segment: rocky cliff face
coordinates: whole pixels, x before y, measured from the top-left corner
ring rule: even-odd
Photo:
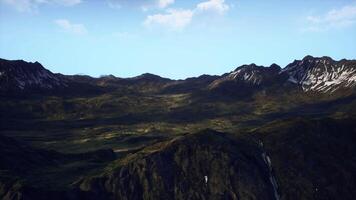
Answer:
[[[305,91],[310,91],[326,93],[332,93],[340,89],[351,88],[356,85],[356,61],[352,60],[347,60],[335,61],[328,57],[315,58],[310,56],[306,56],[303,60],[297,60],[292,63],[288,65],[283,69],[282,73],[286,73],[288,76],[288,82],[295,84],[299,86]]]
[[[246,143],[228,135],[209,130],[192,135],[189,135],[169,142],[161,143],[143,150],[144,153],[138,153],[118,162],[102,175],[85,179],[80,182],[80,189],[91,193],[98,198],[117,199],[276,199],[275,189],[273,184],[270,180],[270,169],[266,162],[262,156],[263,152],[256,144]]]
[[[33,63],[29,63],[21,60],[15,61],[9,61],[0,59],[0,92],[13,91],[23,91],[36,89],[39,90],[48,90],[67,87],[66,81],[60,77],[46,69],[38,62]]]
[[[235,70],[232,72],[225,75],[221,78],[213,82],[210,86],[212,88],[216,87],[224,82],[229,81],[238,82],[253,85],[251,86],[267,85],[271,83],[276,81],[275,79],[277,78],[281,69],[278,65],[274,64],[269,67],[258,66],[254,64],[250,64],[252,65],[244,65],[239,67]]]
[[[356,149],[355,145],[356,141],[356,132],[355,119],[327,119],[315,120],[298,118],[274,122],[259,128],[256,132],[251,134],[257,139],[263,141],[264,147],[269,154],[275,175],[279,188],[280,199],[287,200],[314,199],[354,199],[356,192],[354,189],[356,185],[356,164],[355,155]]]
[[[253,89],[264,89],[275,86],[289,90],[290,89],[300,89],[305,92],[330,93],[330,94],[341,90],[352,90],[356,85],[356,60],[346,60],[336,61],[328,57],[317,57],[307,56],[301,60],[296,60],[282,69],[277,65],[274,64],[269,67],[257,66],[254,64],[241,66],[232,72],[224,75],[209,85],[209,89],[221,91],[224,93],[230,93],[243,94],[250,91]]]
[[[353,199],[356,174],[354,157],[351,152],[355,151],[354,143],[355,139],[354,133],[355,129],[351,119],[345,120],[333,120],[329,119],[317,120],[310,120],[295,119],[282,122],[277,122],[264,126],[241,138],[209,130],[186,136],[167,142],[156,144],[117,162],[106,169],[103,174],[80,180],[78,186],[93,198],[110,199],[242,199],[281,199],[285,200],[310,199]]]

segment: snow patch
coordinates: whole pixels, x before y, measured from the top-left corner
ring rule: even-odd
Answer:
[[[294,65],[289,67],[283,71],[288,73],[289,76],[288,81],[289,82],[300,85],[304,91],[311,91],[326,92],[335,91],[339,88],[344,87],[351,87],[356,85],[356,66],[347,67],[343,64],[344,65],[332,65],[324,60],[322,64],[318,64],[315,66],[302,66]]]

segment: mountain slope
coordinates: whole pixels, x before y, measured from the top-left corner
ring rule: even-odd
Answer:
[[[6,200],[29,199],[70,199],[70,195],[65,192],[70,192],[72,196],[77,196],[76,199],[81,199],[80,194],[72,191],[68,184],[74,181],[81,175],[87,174],[98,168],[102,168],[105,163],[114,160],[115,156],[112,150],[103,150],[79,154],[65,154],[57,152],[34,148],[26,143],[7,137],[0,135],[0,199]]]
[[[356,163],[354,155],[356,138],[354,134],[356,130],[354,118],[309,120],[297,118],[273,122],[250,132],[244,133],[238,137],[230,134],[207,130],[194,134],[190,134],[170,141],[156,144],[114,162],[99,175],[85,178],[76,183],[81,190],[90,194],[93,198],[108,199],[241,199],[280,199],[284,200],[313,199],[353,199],[355,193],[353,189],[356,184]]]
[[[356,186],[356,159],[355,155],[356,149],[356,132],[355,117],[351,118],[333,119],[328,118],[320,119],[300,118],[296,118],[284,120],[278,120],[260,127],[250,135],[263,142],[264,148],[269,154],[274,168],[275,176],[279,185],[281,199],[291,200],[308,199],[354,199],[356,192],[354,189]]]
[[[282,73],[285,73],[289,75],[288,81],[301,87],[305,91],[310,91],[326,93],[327,92],[332,93],[340,89],[351,88],[356,86],[356,60],[347,60],[335,61],[328,57],[315,58],[310,56],[306,56],[303,60],[297,60],[292,63],[288,65],[283,69]]]
[[[211,92],[220,95],[228,95],[242,97],[247,97],[253,94],[258,90],[274,87],[277,85],[281,85],[286,78],[285,76],[279,74],[281,69],[277,64],[273,64],[269,67],[258,66],[254,64],[244,65],[239,67],[235,70],[229,73],[223,75],[218,79],[211,83],[208,87]]]
[[[147,148],[122,160],[117,161],[102,175],[85,179],[78,183],[81,189],[96,195],[96,198],[107,199],[225,199],[275,199],[278,194],[275,190],[274,186],[270,181],[270,171],[269,167],[263,159],[262,155],[263,153],[258,146],[238,139],[230,135],[210,130],[207,130],[199,133],[182,137],[168,142],[160,143]]]
[[[244,65],[239,67],[235,70],[232,72],[225,75],[221,78],[213,82],[210,87],[214,88],[215,87],[216,87],[220,84],[225,81],[233,81],[237,82],[246,83],[254,86],[265,85],[274,82],[276,77],[278,77],[278,73],[279,73],[281,69],[278,65],[274,64],[269,67],[258,66],[254,64],[250,64],[252,65]]]
[[[265,89],[269,87],[278,87],[283,88],[286,90],[295,89],[299,89],[305,92],[330,93],[346,90],[354,90],[356,83],[356,60],[347,60],[335,61],[328,57],[317,58],[319,57],[306,56],[303,60],[296,60],[282,69],[277,65],[274,64],[269,67],[257,66],[254,64],[241,66],[232,72],[224,75],[208,86],[214,91],[220,91],[221,94],[249,95],[253,89]]]
[[[276,65],[268,67],[253,65],[244,65],[229,73],[219,76],[204,75],[199,77],[182,80],[169,80],[149,73],[133,78],[119,78],[111,75],[98,78],[79,75],[70,76],[46,72],[40,64],[21,61],[3,61],[2,69],[6,69],[1,83],[0,102],[0,199],[68,199],[72,200],[85,199],[281,199],[352,199],[355,195],[355,125],[356,96],[354,81],[354,61],[346,60],[334,61],[327,57],[315,58],[309,56],[300,61],[296,61],[283,69]],[[60,84],[51,88],[41,86],[57,80]],[[22,90],[18,78],[30,80]],[[44,76],[44,71],[50,75]]]
[[[59,88],[64,88],[68,86],[66,81],[55,74],[44,68],[41,64],[37,62],[33,63],[29,63],[21,60],[11,61],[0,59],[0,92],[12,92],[16,91],[37,90],[49,90]]]
[[[253,94],[257,90],[262,90],[270,88],[274,89],[279,88],[287,90],[294,89],[299,89],[305,92],[313,91],[319,93],[332,93],[345,90],[354,90],[356,83],[356,60],[347,60],[335,61],[328,57],[315,58],[307,55],[304,59],[295,61],[287,66],[283,69],[274,63],[269,67],[258,66],[254,64],[240,66],[235,70],[221,76],[203,76],[176,81],[150,74],[143,74],[139,76],[131,78],[120,78],[113,76],[105,76],[98,78],[94,78],[86,76],[69,76],[58,74],[54,74],[47,70],[38,62],[32,63],[28,63],[24,61],[11,61],[0,59],[0,92],[14,92],[39,91],[70,92],[76,93],[86,91],[93,91],[97,93],[110,92],[117,90],[124,92],[157,93],[191,93],[205,91],[209,91],[216,92],[220,95],[227,95],[248,96]]]

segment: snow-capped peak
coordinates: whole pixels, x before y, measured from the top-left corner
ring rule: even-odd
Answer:
[[[308,56],[300,61],[295,61],[282,70],[282,73],[287,73],[289,77],[288,80],[291,83],[300,85],[304,91],[316,91],[325,93],[328,92],[333,92],[340,88],[347,88],[352,87],[356,85],[356,61],[347,61],[343,60],[337,62],[328,57],[316,58],[310,57],[312,56]]]

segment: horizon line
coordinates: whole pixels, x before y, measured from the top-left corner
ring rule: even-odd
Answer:
[[[33,64],[37,63],[41,65],[44,68],[54,74],[60,74],[66,76],[85,76],[93,78],[102,78],[110,76],[121,79],[125,79],[136,78],[140,76],[147,75],[152,75],[157,76],[164,79],[169,79],[174,81],[187,80],[185,79],[195,78],[203,76],[221,76],[227,73],[230,73],[234,71],[238,68],[244,66],[255,65],[255,66],[268,68],[272,66],[272,65],[276,65],[280,67],[282,69],[286,67],[290,64],[296,61],[301,61],[308,57],[311,57],[315,59],[324,59],[322,58],[330,59],[336,62],[340,62],[345,60],[350,61],[356,61],[356,58],[350,59],[343,58],[339,60],[335,60],[330,56],[317,56],[307,55],[300,59],[294,59],[294,60],[283,67],[275,62],[274,62],[268,66],[264,65],[260,65],[255,63],[245,64],[241,64],[231,71],[222,73],[223,74],[204,74],[206,73],[196,76],[187,76],[189,77],[174,79],[176,78],[171,78],[149,72],[144,72],[138,75],[125,77],[117,76],[111,73],[107,74],[97,75],[99,76],[94,76],[87,74],[83,73],[69,74],[63,74],[60,72],[54,72],[50,70],[40,62],[38,60],[34,61],[27,61],[23,59],[9,59],[1,58],[0,56],[0,60],[10,61],[17,62],[15,61],[20,61]]]

